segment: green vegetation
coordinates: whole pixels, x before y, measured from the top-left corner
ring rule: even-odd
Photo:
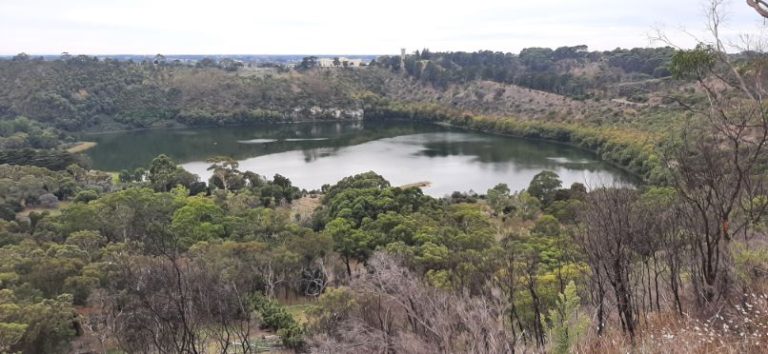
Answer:
[[[578,183],[564,189],[557,175],[547,170],[535,176],[525,191],[511,191],[502,183],[478,197],[456,195],[441,200],[426,196],[417,188],[396,188],[374,172],[359,174],[323,187],[321,204],[309,221],[291,220],[288,205],[305,195],[279,174],[271,180],[239,169],[235,161],[221,156],[210,160],[213,176],[206,185],[162,154],[136,172],[123,171],[117,183],[93,184],[98,179],[75,165],[62,172],[27,166],[4,166],[8,180],[41,187],[8,186],[9,191],[30,190],[25,194],[7,194],[19,203],[31,201],[42,191],[57,191],[56,200],[73,202],[54,214],[42,213],[0,223],[3,262],[0,273],[4,304],[0,318],[5,329],[4,350],[30,352],[60,352],[76,335],[97,338],[101,349],[183,351],[187,348],[213,347],[245,351],[271,344],[251,336],[254,325],[276,333],[282,346],[300,351],[309,348],[332,351],[353,344],[362,351],[441,347],[450,352],[463,350],[493,352],[512,347],[540,347],[563,353],[580,347],[587,336],[588,312],[598,308],[597,329],[606,332],[611,295],[629,304],[616,309],[630,336],[636,336],[640,320],[661,309],[660,290],[671,295],[666,306],[690,306],[682,300],[682,271],[696,272],[681,265],[683,257],[696,257],[696,239],[676,237],[688,227],[674,214],[687,208],[678,188],[588,190]],[[296,297],[317,300],[298,320],[279,301]],[[762,253],[752,250],[734,255],[737,269],[764,264]],[[740,284],[748,286],[757,280],[742,270],[737,273]],[[474,331],[495,327],[493,334]],[[89,308],[89,312],[77,314],[74,309]],[[43,315],[18,315],[36,310]],[[424,323],[439,334],[424,331]]]
[[[284,312],[280,323],[274,324],[273,301],[251,295],[261,293],[273,296],[280,288],[300,294],[317,292],[325,275],[317,272],[314,264],[330,247],[323,237],[290,221],[287,210],[261,207],[263,201],[276,195],[261,196],[262,187],[246,185],[235,194],[222,190],[210,196],[190,196],[183,179],[167,179],[176,183],[168,190],[164,173],[178,173],[178,169],[162,169],[168,159],[162,156],[154,160],[148,176],[103,190],[83,189],[68,172],[55,172],[35,167],[5,166],[7,176],[24,175],[18,183],[58,183],[57,178],[67,180],[72,187],[59,195],[62,200],[73,199],[73,203],[56,214],[41,214],[0,224],[3,263],[0,267],[3,306],[0,315],[3,326],[13,330],[3,342],[3,350],[30,352],[62,352],[73,337],[94,330],[117,339],[125,351],[152,347],[150,341],[138,343],[135,337],[146,330],[142,323],[118,315],[133,307],[147,310],[133,314],[148,321],[154,315],[156,320],[171,325],[181,316],[195,316],[196,325],[214,326],[213,321],[224,321],[222,330],[235,331],[228,326],[252,321],[241,306],[255,306],[253,311],[260,312],[266,326],[278,331],[288,347],[301,347],[303,331],[295,324],[289,327]],[[152,334],[170,340],[181,333],[162,327]],[[97,309],[92,315],[78,316],[72,307],[86,305]],[[194,296],[195,303],[172,309],[176,300]],[[205,335],[191,325],[183,330],[193,337]],[[119,334],[109,332],[108,321],[119,321]],[[166,288],[172,279],[182,280],[178,287]],[[177,348],[168,341],[152,348]],[[35,197],[34,189],[20,197],[28,199]],[[151,272],[155,277],[148,279],[138,275]],[[277,180],[279,184],[290,186],[290,180]],[[158,307],[144,308],[147,300]],[[208,340],[214,341],[215,336],[206,331]],[[61,315],[65,322],[51,321]],[[264,185],[273,185],[271,181],[259,180]],[[210,289],[214,278],[218,286]],[[280,200],[268,204],[281,204]]]
[[[59,202],[67,200],[81,193],[92,193],[98,195],[99,192],[111,190],[111,183],[108,175],[97,172],[88,172],[76,165],[71,165],[66,171],[53,171],[42,167],[28,166],[0,165],[0,218],[7,220],[15,220],[15,214],[27,207],[40,207],[50,209],[56,208]]]
[[[468,289],[475,294],[485,293],[483,274],[494,274],[504,248],[495,238],[494,221],[488,217],[483,204],[456,204],[427,197],[415,188],[399,189],[372,172],[350,177],[324,189],[326,193],[313,221],[315,231],[292,222],[281,204],[296,196],[267,194],[274,201],[264,204],[264,185],[290,185],[290,181],[277,177],[275,182],[258,179],[262,185],[245,184],[235,189],[211,184],[212,191],[191,197],[184,180],[172,177],[180,171],[162,155],[153,161],[147,174],[104,190],[73,189],[59,198],[76,201],[56,214],[41,214],[30,221],[20,220],[1,223],[3,244],[2,286],[8,295],[3,297],[16,312],[4,312],[3,322],[17,334],[7,339],[7,349],[34,352],[37,347],[53,353],[76,335],[83,335],[87,324],[88,335],[115,337],[121,349],[175,348],[170,342],[136,341],[146,332],[170,340],[186,333],[197,341],[216,342],[216,331],[205,330],[211,326],[228,331],[244,330],[252,320],[277,333],[286,347],[299,348],[305,347],[307,331],[272,299],[279,294],[317,296],[330,286],[338,286],[352,279],[374,253],[386,250],[398,255],[433,286],[448,290]],[[59,301],[55,308],[70,322],[56,325],[68,329],[57,335],[44,335],[30,316],[19,317],[12,314],[42,301],[46,304]],[[548,216],[540,218],[534,231],[536,238],[559,238],[558,220]],[[66,172],[53,172],[41,168],[7,166],[12,171],[39,172],[27,179],[44,180],[57,177],[75,180]],[[171,325],[183,317],[193,322],[186,326],[148,329],[141,323],[159,321]],[[72,306],[96,308],[93,313],[76,316]],[[120,316],[125,311],[132,311],[142,322]],[[259,315],[243,317],[243,305]],[[196,300],[177,308],[187,296]],[[237,178],[240,173],[230,169],[228,178]],[[548,277],[554,267],[536,276]],[[341,278],[329,283],[331,273]],[[140,311],[146,302],[153,306]],[[553,222],[556,227],[538,225]],[[146,280],[139,274],[153,274]]]
[[[305,345],[303,337],[305,331],[297,321],[282,307],[275,301],[258,294],[254,298],[254,307],[257,313],[261,316],[263,323],[263,327],[275,331],[281,338],[283,343],[286,347],[298,350],[303,349]]]
[[[58,146],[61,135],[56,129],[47,127],[40,123],[24,117],[18,117],[14,119],[4,120],[0,121],[0,149],[20,149],[24,148],[41,149],[50,149]]]
[[[570,144],[595,152],[604,160],[620,166],[654,184],[664,184],[667,177],[662,166],[661,148],[670,132],[665,134],[650,132],[619,126],[593,126],[580,124],[573,122],[543,122],[509,118],[502,118],[486,116],[460,115],[456,111],[432,105],[387,103],[380,103],[369,115],[373,117],[382,118],[405,117],[411,119],[450,124],[459,127],[480,131],[534,139],[542,139]]]
[[[603,158],[619,165],[653,183],[664,181],[657,148],[680,124],[681,111],[673,105],[653,105],[646,108],[632,107],[633,112],[610,102],[609,98],[631,98],[634,93],[624,92],[627,82],[644,81],[643,76],[668,76],[666,68],[675,52],[668,48],[619,50],[608,52],[587,52],[583,46],[554,49],[528,48],[518,55],[486,52],[468,53],[435,53],[427,50],[405,57],[409,75],[416,75],[415,67],[426,65],[421,71],[441,73],[443,84],[428,89],[432,79],[411,80],[396,72],[400,57],[380,57],[372,67],[350,70],[319,70],[310,65],[295,72],[272,68],[226,68],[226,64],[207,60],[207,64],[187,65],[162,61],[137,63],[103,60],[81,56],[43,62],[25,57],[0,63],[0,115],[32,126],[53,127],[65,131],[102,130],[151,127],[247,124],[315,119],[406,118],[443,122],[471,129],[568,143],[598,152]],[[0,157],[0,163],[29,164],[61,170],[71,163],[82,163],[62,151],[7,150]],[[592,95],[596,99],[580,104],[560,96],[505,97],[505,92],[519,92],[516,85],[577,96]],[[61,145],[50,139],[55,135],[60,142],[73,140],[49,128],[42,128],[46,133],[24,133],[30,136],[41,135],[48,139],[30,138],[29,148],[48,149]],[[20,131],[32,131],[32,128],[0,129],[17,146]],[[492,80],[502,84],[493,88],[473,87],[478,80]],[[564,66],[595,74],[578,75],[562,72]],[[555,75],[557,80],[539,78],[535,75]],[[635,118],[630,121],[625,120],[627,113]],[[512,105],[503,102],[517,99]]]
[[[251,70],[231,61],[202,60],[196,64],[102,61],[82,55],[41,62],[22,55],[0,63],[0,321],[0,352],[65,353],[76,338],[85,336],[92,352],[253,352],[275,344],[294,351],[341,352],[639,352],[667,350],[669,336],[679,335],[703,352],[759,352],[765,348],[766,247],[768,115],[763,97],[763,55],[727,55],[719,48],[701,46],[685,52],[664,48],[588,52],[584,46],[527,49],[516,55],[499,53],[432,53],[427,50],[405,57],[381,57],[371,67],[333,71],[315,69],[317,58],[308,57],[294,69]],[[111,174],[86,170],[78,157],[63,150],[73,139],[62,132],[185,125],[209,125],[342,118],[414,119],[488,132],[561,142],[591,150],[648,182],[639,188],[565,186],[552,170],[538,173],[525,190],[513,191],[502,181],[482,195],[457,193],[445,198],[428,197],[420,189],[395,187],[373,171],[347,177],[311,196],[280,174],[268,178],[241,168],[235,159],[220,155],[209,160],[212,177],[204,182],[162,154],[141,168]],[[510,117],[509,111],[533,112],[504,106],[507,89],[522,90],[515,85],[547,91],[529,99],[552,109],[529,116]],[[644,85],[671,85],[679,104],[650,101]],[[319,198],[305,217],[291,217],[302,198]],[[568,107],[556,113],[554,101]]]
[[[413,78],[436,86],[443,87],[456,82],[467,82],[475,80],[487,80],[518,85],[529,88],[582,98],[605,96],[607,90],[610,84],[633,80],[637,81],[670,76],[668,67],[675,50],[669,47],[655,48],[616,49],[612,51],[598,52],[590,52],[585,44],[571,47],[549,48],[525,48],[517,55],[507,53],[486,51],[474,52],[432,52],[426,49],[404,57],[405,68],[401,68],[400,57],[381,57],[375,63],[394,71],[403,71]]]
[[[180,123],[193,126],[204,125],[242,124],[307,119],[340,119],[331,109],[356,109],[353,92],[341,82],[328,84],[325,76],[315,74],[295,77],[282,73],[278,70],[265,69],[253,75],[246,75],[214,65],[189,66],[171,63],[154,64],[150,62],[140,63],[105,60],[84,56],[77,56],[51,61],[45,61],[22,58],[15,60],[0,60],[0,117],[26,116],[35,121],[67,131],[101,130],[166,126]],[[4,125],[0,130],[6,138]]]
[[[575,342],[585,333],[589,320],[580,310],[581,297],[579,297],[575,284],[572,280],[566,287],[563,293],[559,294],[555,309],[550,310],[549,316],[552,322],[550,329],[552,339],[554,343],[553,353],[564,354],[569,353],[574,346]]]

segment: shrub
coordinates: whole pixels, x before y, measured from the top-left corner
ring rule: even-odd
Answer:
[[[549,318],[550,322],[550,336],[553,346],[553,353],[566,354],[570,352],[573,346],[585,332],[590,321],[580,310],[580,303],[581,299],[577,293],[575,284],[572,280],[566,286],[563,293],[559,294],[555,308],[556,309],[550,310]]]
[[[75,202],[86,203],[95,200],[99,198],[99,196],[97,192],[93,190],[85,190],[78,192],[73,201]]]
[[[275,331],[281,338],[283,345],[290,348],[297,349],[303,348],[305,344],[304,339],[304,329],[279,303],[260,294],[253,296],[253,307],[260,316],[262,320],[262,328],[269,329]]]
[[[54,209],[58,207],[59,203],[59,202],[58,198],[54,195],[50,193],[45,193],[47,194],[40,195],[38,198],[38,202],[41,207],[50,209]]]

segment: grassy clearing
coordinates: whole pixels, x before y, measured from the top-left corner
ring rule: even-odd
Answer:
[[[295,200],[291,203],[290,208],[290,217],[294,220],[300,222],[308,222],[311,218],[316,208],[320,206],[322,199],[322,195],[310,195]]]

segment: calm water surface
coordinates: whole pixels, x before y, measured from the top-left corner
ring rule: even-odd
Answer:
[[[97,146],[87,152],[95,168],[111,171],[147,166],[152,158],[162,153],[169,155],[185,168],[207,180],[210,176],[205,159],[222,154],[240,160],[240,168],[269,176],[279,173],[289,178],[300,188],[317,189],[327,183],[332,184],[344,177],[372,170],[382,175],[394,185],[427,181],[432,184],[424,192],[434,196],[442,196],[458,190],[484,192],[498,183],[507,183],[513,191],[525,188],[533,176],[543,170],[552,170],[560,176],[566,186],[578,181],[592,187],[603,185],[630,185],[638,182],[634,177],[604,162],[589,152],[558,144],[470,132],[435,125],[396,121],[366,121],[362,122],[289,124],[179,130],[157,130],[90,135],[83,139],[98,142]]]

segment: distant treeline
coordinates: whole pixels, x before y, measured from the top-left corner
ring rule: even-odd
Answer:
[[[22,55],[10,60],[0,60],[0,118],[12,119],[23,116],[48,126],[68,131],[103,130],[156,127],[179,123],[190,125],[246,124],[256,122],[296,119],[304,116],[314,119],[339,118],[332,108],[354,108],[353,94],[359,89],[349,87],[335,79],[323,77],[320,73],[308,73],[293,76],[275,68],[253,71],[254,75],[238,72],[241,68],[236,61],[204,59],[193,65],[177,65],[159,59],[138,63],[84,56],[75,56],[53,61],[38,60]]]
[[[383,56],[376,59],[371,67],[360,69],[308,70],[294,71],[286,66],[259,64],[260,68],[244,67],[243,62],[230,58],[217,59],[205,57],[193,63],[179,63],[161,55],[138,62],[123,61],[107,58],[63,55],[56,60],[41,60],[22,54],[0,62],[0,118],[24,116],[48,126],[70,131],[157,127],[172,124],[200,125],[247,124],[257,122],[309,119],[337,119],[361,106],[365,97],[402,97],[408,84],[404,78],[413,78],[439,89],[476,80],[487,80],[566,95],[577,98],[604,97],[611,85],[669,76],[667,67],[674,50],[670,48],[651,48],[619,49],[603,52],[588,51],[586,46],[554,48],[528,48],[517,54],[486,51],[441,53],[424,50],[406,56],[402,65],[400,56]]]
[[[400,56],[383,56],[377,59],[376,64],[397,71],[403,71],[408,75],[422,81],[438,86],[444,86],[451,83],[485,80],[519,85],[525,87],[581,98],[593,96],[600,91],[605,90],[607,85],[613,83],[665,77],[670,75],[668,66],[675,50],[669,47],[651,48],[617,49],[610,51],[589,51],[586,45],[552,48],[525,48],[518,54],[488,51],[468,52],[432,52],[427,49],[406,55],[402,62]]]

